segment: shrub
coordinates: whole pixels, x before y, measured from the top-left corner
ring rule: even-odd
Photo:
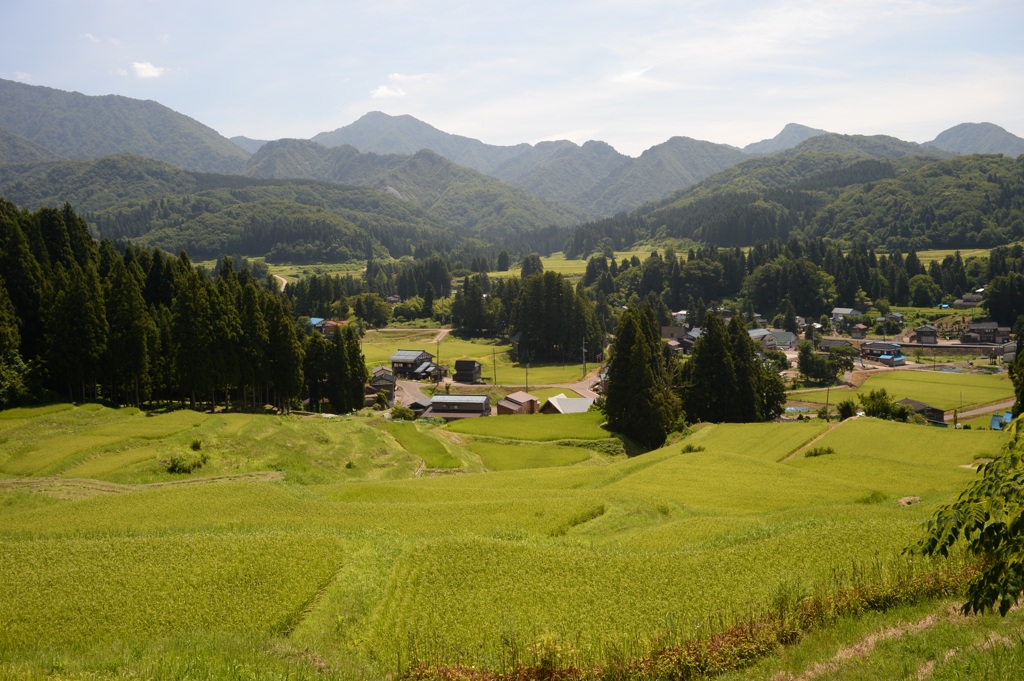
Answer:
[[[819,446],[810,449],[805,452],[805,457],[815,457],[836,453],[832,447],[827,447]]]
[[[397,404],[391,408],[391,416],[393,420],[402,420],[411,421],[415,420],[415,414],[408,406]]]
[[[188,452],[172,455],[169,459],[162,461],[168,473],[183,473],[188,474],[200,468],[207,463],[209,459],[208,454],[202,453],[197,455]]]
[[[700,445],[696,445],[692,444],[687,444],[681,449],[681,453],[692,453],[701,452],[705,451],[705,447]]]
[[[194,451],[200,451],[202,447],[202,443],[200,439],[193,439],[191,443],[190,448]]]
[[[851,399],[845,399],[837,404],[837,412],[840,420],[845,420],[856,415],[857,409],[856,403]]]

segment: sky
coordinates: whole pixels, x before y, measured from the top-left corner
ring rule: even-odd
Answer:
[[[470,2],[439,0],[245,0],[3,0],[4,34],[0,44],[0,78],[92,95],[112,94],[155,100],[228,136],[242,135],[256,139],[305,138],[350,124],[369,111],[411,115],[444,131],[503,145],[559,139],[604,141],[631,157],[676,135],[741,147],[774,136],[790,121],[843,134],[885,134],[921,143],[962,122],[992,122],[1024,138],[1024,2],[1017,0],[478,0]]]

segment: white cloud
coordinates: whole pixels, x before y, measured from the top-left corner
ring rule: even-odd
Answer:
[[[142,79],[152,79],[161,77],[167,70],[165,67],[158,67],[149,62],[132,62],[132,70],[135,76]]]
[[[401,83],[424,83],[429,82],[431,78],[430,74],[410,74],[392,73],[387,77],[391,81]]]
[[[99,38],[90,33],[86,33],[85,32],[84,37],[87,41],[95,44],[101,42]]]
[[[19,71],[14,73],[14,80],[21,82],[29,82],[33,79],[30,73],[24,72]]]
[[[404,97],[406,95],[405,91],[400,88],[393,87],[386,85],[382,85],[372,90],[371,95],[372,99],[380,99]]]

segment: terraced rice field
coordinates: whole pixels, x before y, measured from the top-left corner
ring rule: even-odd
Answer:
[[[495,669],[557,649],[560,663],[599,664],[611,655],[637,655],[767,606],[785,584],[826,585],[856,564],[883,564],[919,535],[921,524],[974,474],[965,466],[1000,449],[1000,433],[944,430],[855,418],[829,431],[816,422],[704,427],[663,449],[629,459],[599,452],[612,438],[589,413],[571,417],[494,417],[411,434],[367,417],[326,419],[180,414],[154,416],[100,409],[21,411],[0,438],[0,677],[275,678],[381,678],[400,673],[416,661],[460,663]],[[189,476],[162,472],[159,457],[196,439],[210,455],[208,466]],[[462,462],[461,474],[415,477],[426,438]],[[808,459],[798,453],[821,435],[833,454]],[[82,445],[54,453],[57,436]],[[598,449],[558,445],[571,438]],[[897,499],[918,496],[919,504],[900,506]],[[83,471],[95,473],[98,482],[77,479]],[[44,478],[11,470],[48,471]]]

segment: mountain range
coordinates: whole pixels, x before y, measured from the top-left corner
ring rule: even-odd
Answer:
[[[201,123],[155,102],[110,95],[97,97],[0,79],[0,163],[27,163],[60,159],[81,160],[131,152],[195,171],[263,177],[315,179],[397,191],[401,195],[429,195],[437,190],[392,187],[396,164],[416,164],[410,157],[425,149],[454,164],[522,190],[513,196],[540,198],[547,211],[563,216],[556,223],[583,218],[593,219],[629,210],[691,186],[754,155],[777,154],[815,137],[829,136],[825,130],[789,123],[776,137],[739,148],[680,136],[651,147],[636,158],[623,155],[604,142],[590,141],[581,145],[565,140],[506,146],[492,145],[464,136],[447,133],[408,115],[394,116],[371,111],[353,123],[302,142],[279,140],[275,143],[241,137],[229,140]],[[991,123],[962,123],[923,145],[904,143],[920,151],[922,146],[958,153],[1001,153],[1015,157],[1024,152],[1024,140]],[[454,181],[484,182],[481,177],[445,169]]]
[[[958,125],[923,146],[886,136],[842,135],[791,123],[773,138],[739,148],[678,136],[629,158],[600,140],[579,144],[564,140],[501,147],[442,131],[412,117],[370,113],[350,125],[306,139],[228,140],[207,126],[154,102],[113,96],[96,97],[0,80],[0,195],[28,209],[70,201],[105,236],[134,238],[169,249],[211,254],[227,249],[248,255],[274,254],[278,259],[357,258],[376,248],[395,256],[431,248],[505,248],[512,252],[564,250],[577,256],[595,249],[603,238],[623,247],[629,239],[675,238],[727,245],[744,245],[798,231],[844,239],[856,232],[859,242],[894,246],[993,242],[1016,237],[1020,204],[1012,161],[986,173],[985,193],[971,192],[972,227],[931,237],[906,220],[933,221],[926,204],[980,184],[942,185],[936,177],[997,167],[992,160],[946,165],[928,175],[926,165],[974,153],[1013,155],[1024,153],[1024,140],[990,123]],[[822,222],[827,212],[841,211],[842,221]],[[893,205],[907,207],[902,213],[881,219]],[[902,224],[900,234],[885,232],[884,225]],[[997,203],[984,203],[987,195],[1000,197]]]

